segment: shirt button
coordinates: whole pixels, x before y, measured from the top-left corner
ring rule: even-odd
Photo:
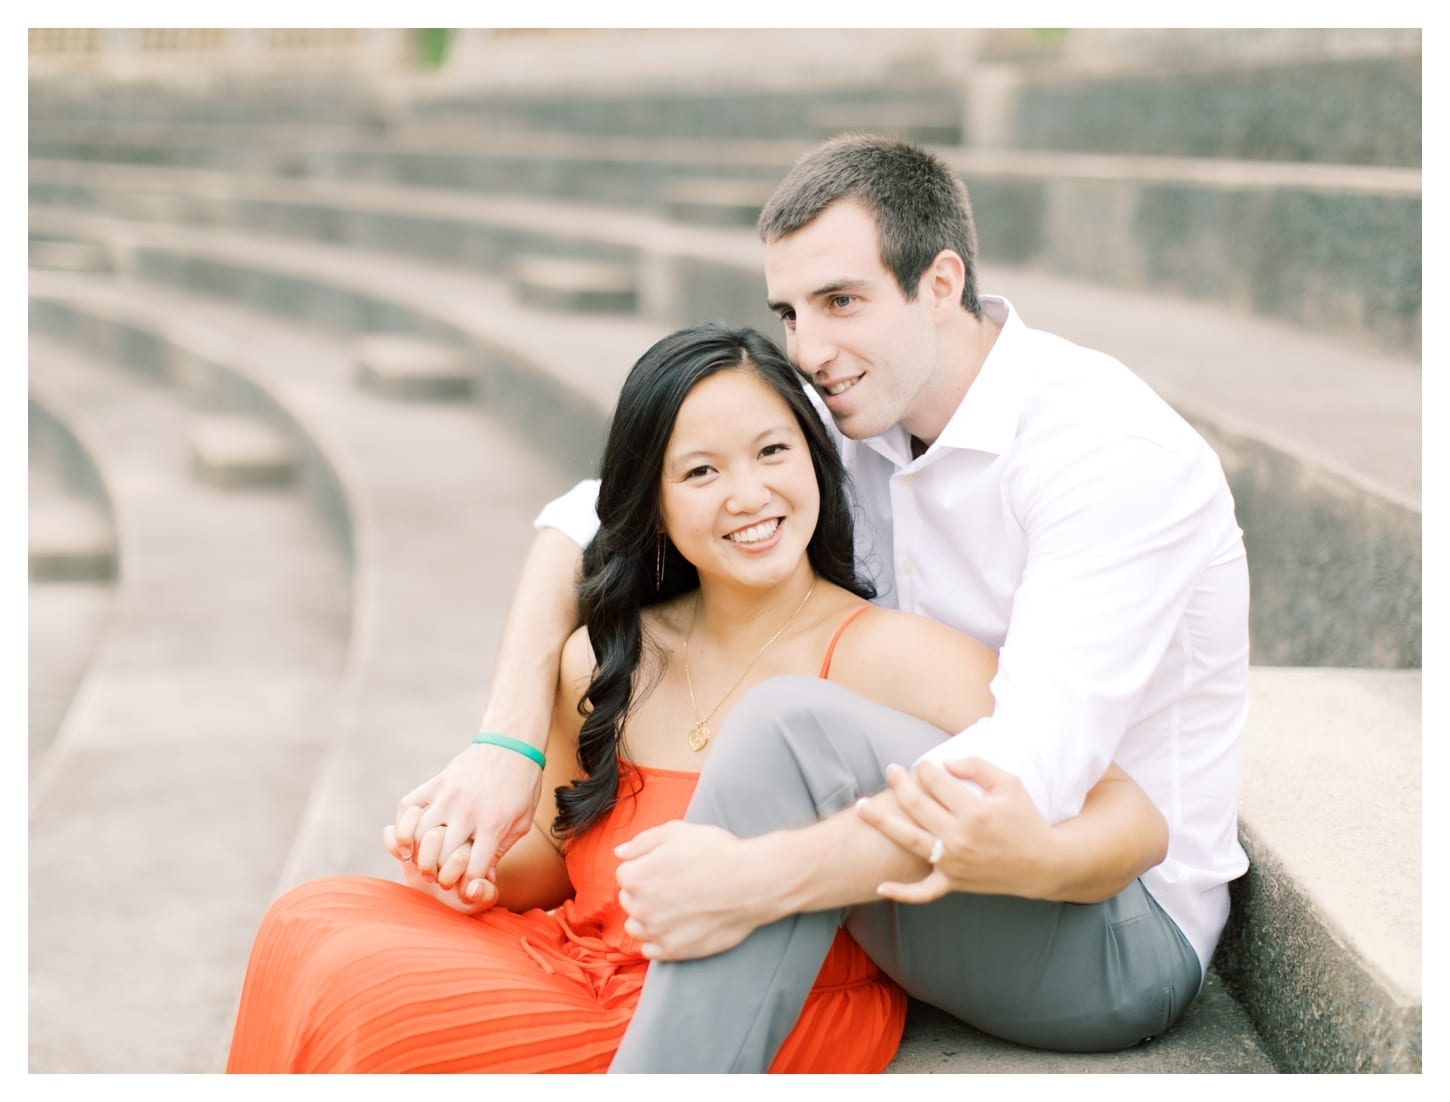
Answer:
[[[905,576],[909,577],[913,575],[915,568],[912,560],[904,560],[900,566],[900,572]]]

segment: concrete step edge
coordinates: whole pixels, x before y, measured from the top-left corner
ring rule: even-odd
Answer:
[[[1258,667],[1251,669],[1249,717],[1240,801],[1240,835],[1251,862],[1249,873],[1231,886],[1234,910],[1214,962],[1229,988],[1248,1011],[1282,1071],[1421,1071],[1421,778],[1420,671]]]
[[[31,277],[31,302],[50,302],[84,320],[121,321],[153,334],[159,346],[173,350],[164,375],[202,409],[222,409],[258,422],[289,451],[302,490],[328,526],[352,571],[355,608],[371,567],[367,507],[363,489],[357,484],[324,422],[304,410],[279,387],[237,365],[240,349],[230,340],[186,318],[138,308],[107,293],[110,280],[38,272]],[[364,643],[359,631],[353,630],[346,667],[353,671]]]

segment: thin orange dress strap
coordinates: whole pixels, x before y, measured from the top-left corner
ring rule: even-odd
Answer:
[[[832,660],[837,644],[847,627],[858,617],[873,606],[866,604],[855,610],[846,617],[833,634],[829,642],[818,676],[822,678],[827,678]]]

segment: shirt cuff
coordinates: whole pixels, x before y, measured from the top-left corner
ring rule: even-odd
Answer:
[[[534,529],[552,528],[559,531],[583,548],[592,540],[599,526],[596,509],[600,481],[591,479],[580,482],[568,492],[545,505],[533,522]]]

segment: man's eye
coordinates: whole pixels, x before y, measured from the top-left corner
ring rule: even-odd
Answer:
[[[853,296],[841,294],[832,297],[831,303],[834,308],[843,309],[850,305],[854,301]]]

